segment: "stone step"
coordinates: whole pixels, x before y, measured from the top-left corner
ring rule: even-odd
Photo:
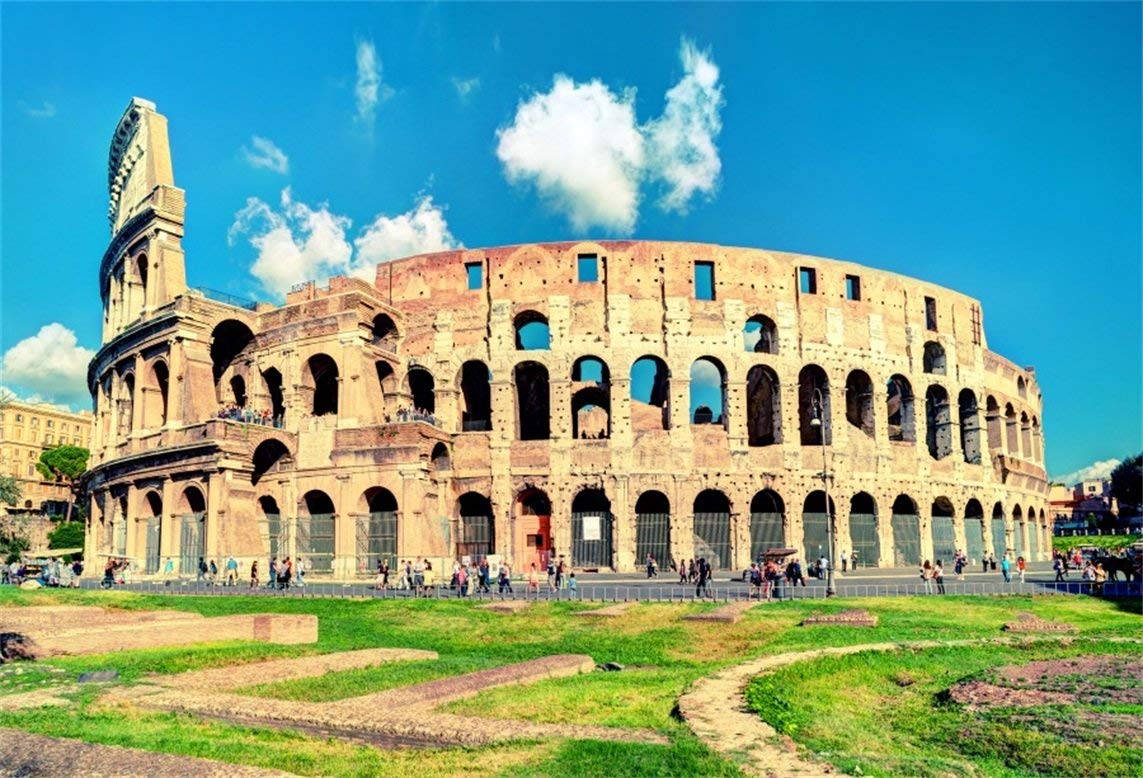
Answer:
[[[578,611],[575,614],[580,617],[596,617],[605,618],[618,617],[623,615],[637,603],[632,602],[623,602],[597,609]]]
[[[687,614],[682,617],[684,620],[723,623],[736,623],[741,620],[747,611],[762,604],[758,601],[749,600],[731,602],[714,609],[710,610]]]

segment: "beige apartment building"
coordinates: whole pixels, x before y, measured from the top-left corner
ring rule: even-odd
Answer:
[[[10,402],[0,409],[0,474],[16,477],[22,495],[16,505],[0,505],[0,511],[21,513],[62,513],[63,504],[69,499],[66,485],[43,479],[35,465],[43,451],[56,446],[66,444],[90,448],[92,414],[86,411],[75,413],[44,404],[32,404],[21,402]]]

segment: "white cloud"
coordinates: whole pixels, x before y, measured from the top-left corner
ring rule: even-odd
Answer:
[[[351,225],[350,218],[333,213],[325,203],[313,207],[293,199],[290,188],[281,192],[280,206],[276,209],[258,198],[248,198],[246,205],[237,213],[228,233],[228,242],[232,245],[243,235],[258,253],[250,271],[268,292],[282,297],[295,284],[310,280],[323,281],[331,275],[354,275],[372,281],[377,263],[400,257],[461,247],[448,228],[442,209],[434,204],[430,196],[422,196],[410,211],[394,216],[378,215],[351,243],[347,235]]]
[[[57,110],[54,104],[44,100],[38,105],[31,105],[22,101],[18,104],[24,113],[31,118],[40,119],[52,118],[56,115]]]
[[[595,224],[627,233],[634,229],[638,208],[638,182],[644,158],[643,138],[635,126],[634,89],[615,96],[600,80],[578,85],[562,73],[556,76],[550,92],[537,94],[519,103],[513,124],[497,131],[498,142],[497,154],[511,183],[532,182],[541,196],[554,207],[566,213],[576,230]]]
[[[1097,461],[1088,466],[1062,476],[1056,477],[1051,480],[1070,486],[1085,480],[1100,480],[1109,478],[1112,470],[1122,462],[1118,459],[1106,459],[1108,460]]]
[[[254,135],[251,141],[252,149],[242,146],[242,152],[247,162],[255,168],[265,168],[283,174],[288,173],[288,156],[269,139]]]
[[[698,51],[692,42],[684,39],[680,48],[680,57],[686,75],[667,92],[667,102],[663,115],[645,125],[648,144],[648,167],[653,175],[665,181],[669,188],[660,201],[660,206],[666,210],[685,212],[689,201],[696,192],[710,195],[714,191],[721,169],[721,162],[714,140],[721,130],[720,110],[724,102],[719,77],[719,70],[707,53]]]
[[[42,327],[37,334],[19,341],[4,354],[2,363],[3,381],[16,387],[30,401],[48,401],[68,404],[89,402],[90,398],[86,384],[87,367],[95,352],[79,346],[76,334],[61,324],[53,322]]]
[[[667,189],[658,203],[664,210],[684,212],[695,194],[713,194],[722,168],[715,139],[721,129],[722,88],[719,82],[719,71],[711,57],[684,39],[679,47],[684,76],[667,93],[664,114],[640,126],[635,119],[635,91],[632,87],[617,95],[599,80],[578,84],[566,75],[556,74],[550,91],[533,95],[519,103],[512,124],[497,130],[497,153],[509,182],[531,184],[553,208],[565,213],[577,231],[595,225],[629,234],[635,227],[640,203],[640,186],[647,182],[662,182]]]
[[[464,79],[454,76],[452,80],[453,85],[460,99],[464,101],[476,90],[480,87],[480,79],[475,77]]]
[[[355,88],[356,107],[358,120],[365,122],[372,126],[377,105],[392,96],[393,90],[382,81],[382,64],[372,41],[358,41],[356,47],[356,66],[357,76]]]
[[[690,376],[693,383],[709,386],[721,386],[721,375],[717,366],[707,360],[697,360],[692,363]]]

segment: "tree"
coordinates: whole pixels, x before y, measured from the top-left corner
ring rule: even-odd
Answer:
[[[86,470],[90,451],[85,448],[69,445],[60,445],[42,452],[36,467],[45,478],[61,480],[69,486],[68,510],[64,521],[70,521],[73,506],[81,477]]]
[[[19,485],[14,476],[0,475],[0,502],[12,505],[17,505],[22,493]]]
[[[82,548],[84,544],[84,528],[82,524],[65,522],[59,525],[48,534],[48,549],[73,548]]]
[[[1143,452],[1133,457],[1128,458],[1115,467],[1111,474],[1111,493],[1118,501],[1121,508],[1127,506],[1139,506],[1143,500]]]

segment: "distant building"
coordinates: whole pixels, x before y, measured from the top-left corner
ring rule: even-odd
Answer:
[[[92,414],[88,412],[73,413],[50,405],[12,402],[0,409],[0,475],[15,476],[22,494],[16,505],[0,504],[0,513],[63,513],[69,496],[67,485],[42,478],[36,466],[42,452],[59,445],[67,444],[90,448]]]

